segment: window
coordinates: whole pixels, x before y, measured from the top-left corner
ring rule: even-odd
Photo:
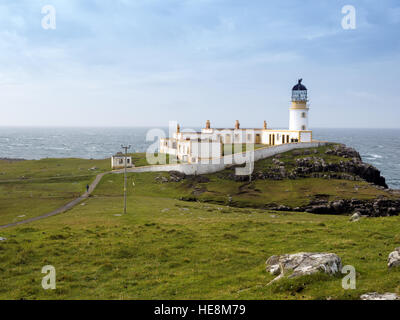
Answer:
[[[127,163],[129,164],[130,163],[130,159],[127,159]]]
[[[302,125],[302,130],[306,130],[306,129],[305,125]]]
[[[301,115],[302,118],[306,118],[306,113],[304,112],[302,112]]]
[[[252,141],[252,135],[250,134],[247,135],[247,140],[250,141]]]
[[[123,159],[119,159],[119,164],[123,164]]]
[[[235,141],[239,141],[240,140],[239,137],[240,137],[239,134],[235,134],[234,138],[235,136]]]

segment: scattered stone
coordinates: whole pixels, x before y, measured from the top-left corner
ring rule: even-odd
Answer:
[[[293,210],[289,207],[284,205],[280,205],[276,207],[271,208],[273,209],[271,210],[282,211],[289,211]]]
[[[7,239],[3,237],[0,237],[0,241],[6,241]]]
[[[285,272],[290,271],[294,272],[288,277],[290,278],[322,272],[329,274],[335,274],[342,271],[342,263],[340,257],[335,254],[329,253],[310,253],[302,252],[302,253],[278,255],[271,256],[266,262],[266,271],[278,276],[277,278],[273,279],[270,283],[278,280],[284,276]]]
[[[205,183],[209,182],[209,178],[203,175],[195,175],[193,176],[187,176],[187,177],[192,179],[194,183],[195,182],[200,183]]]
[[[354,213],[350,218],[350,221],[353,222],[355,222],[360,220],[361,216],[359,212]]]
[[[394,250],[396,251],[391,252],[388,257],[388,267],[390,268],[400,266],[400,247],[398,247]]]
[[[167,177],[163,176],[158,176],[154,178],[156,179],[155,180],[162,183],[166,183],[170,181],[169,180]]]
[[[18,218],[22,218],[26,216],[27,215],[19,215]]]
[[[388,293],[380,294],[376,292],[370,292],[372,293],[367,293],[360,296],[360,299],[363,300],[399,300],[399,296],[397,294],[393,293]]]
[[[114,216],[118,216],[118,217],[123,215],[119,214],[114,214]]]
[[[169,174],[170,176],[169,181],[174,182],[179,182],[184,179],[185,179],[186,175],[183,173],[176,171],[173,171],[169,172]]]
[[[303,154],[302,150],[295,150],[293,151],[292,152],[293,157],[294,156],[298,156]]]
[[[162,212],[165,213],[163,212],[168,212],[169,210],[169,208],[165,208],[160,211]]]
[[[288,210],[286,211],[293,211],[306,212],[320,214],[340,214],[357,213],[361,216],[377,217],[380,216],[392,216],[400,214],[400,200],[392,199],[378,199],[380,198],[372,200],[344,199],[330,202],[323,199],[313,200],[308,205]]]
[[[85,206],[86,204],[87,203],[82,203],[81,206]]]
[[[92,171],[98,170],[98,168],[97,167],[93,167],[87,170]]]

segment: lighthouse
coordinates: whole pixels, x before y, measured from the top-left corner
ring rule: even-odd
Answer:
[[[297,84],[293,87],[292,91],[292,95],[290,111],[289,130],[294,131],[304,131],[308,130],[308,111],[309,109],[307,103],[308,102],[307,97],[307,89],[302,83],[302,79],[299,79]]]

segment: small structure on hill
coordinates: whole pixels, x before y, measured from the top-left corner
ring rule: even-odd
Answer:
[[[131,156],[125,156],[123,153],[119,152],[118,153],[111,157],[111,165],[112,169],[121,169],[125,167],[125,158],[126,160],[126,167],[129,168],[133,167],[132,158]]]

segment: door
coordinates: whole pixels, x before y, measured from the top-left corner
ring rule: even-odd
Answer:
[[[260,144],[261,142],[261,138],[260,134],[256,134],[255,144],[256,142],[256,144]]]

